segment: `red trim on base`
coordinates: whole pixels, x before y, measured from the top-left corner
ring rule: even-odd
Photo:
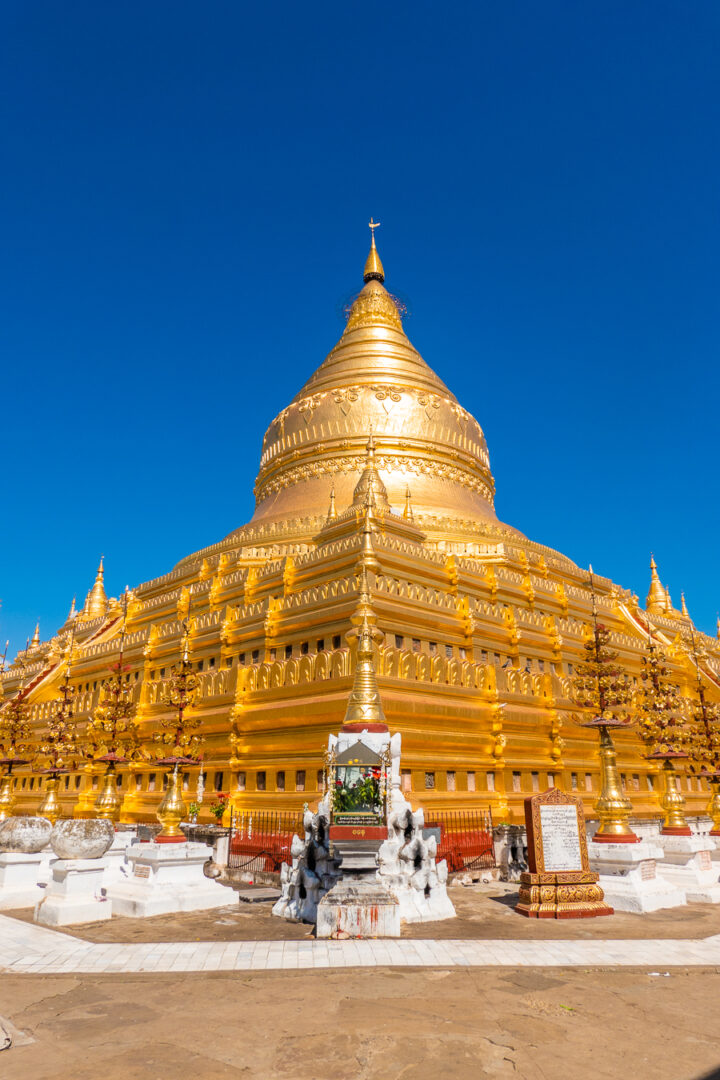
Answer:
[[[673,827],[661,828],[661,835],[678,836],[692,836],[692,829],[688,826],[686,827],[681,827],[675,828]]]
[[[720,828],[714,828],[714,829],[710,831],[709,835],[712,836],[720,836]]]
[[[632,832],[632,834],[616,836],[608,835],[597,835],[593,836],[592,841],[594,843],[640,843],[642,839]]]
[[[169,837],[163,837],[159,835],[154,839],[154,843],[158,844],[181,843],[186,842],[186,838],[184,835]]]

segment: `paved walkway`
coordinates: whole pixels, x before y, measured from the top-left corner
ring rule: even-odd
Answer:
[[[55,931],[0,915],[0,971],[37,974],[56,973],[135,973],[142,972],[290,970],[371,966],[434,967],[525,967],[621,967],[720,966],[720,935],[697,940],[679,939],[621,940],[443,940],[393,939],[349,941],[256,941],[119,944],[93,944]]]

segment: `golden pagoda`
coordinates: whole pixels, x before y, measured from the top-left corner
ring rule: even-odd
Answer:
[[[490,807],[498,820],[522,821],[524,797],[553,785],[581,794],[590,808],[600,792],[596,734],[581,727],[571,683],[593,620],[589,572],[496,517],[494,485],[484,431],[408,341],[399,304],[388,291],[371,221],[372,240],[361,289],[351,306],[342,338],[265,432],[255,490],[256,510],[250,522],[180,562],[165,575],[137,586],[128,597],[123,657],[137,710],[136,721],[148,745],[169,711],[165,682],[185,648],[199,682],[195,708],[206,736],[203,765],[205,793],[228,792],[236,809],[298,809],[321,798],[324,746],[342,722],[357,668],[359,641],[371,648],[384,715],[390,730],[402,732],[402,788],[428,809]],[[117,658],[123,621],[119,603],[105,595],[102,561],[83,607],[48,642],[35,642],[24,666],[16,660],[1,676],[6,701],[23,685],[38,738],[59,691],[72,627],[75,716],[81,726],[97,707],[102,681]],[[704,643],[701,677],[709,700],[720,700],[720,640],[696,632],[686,609],[675,611],[653,560],[645,611],[631,592],[595,574],[596,609],[626,670],[637,685],[648,635],[664,648],[681,689],[694,681],[690,634]],[[659,765],[648,760],[636,728],[615,737],[623,790],[639,814],[659,813]],[[162,770],[145,761],[120,766],[121,820],[153,820],[163,789]],[[103,768],[92,763],[64,779],[59,794],[64,813],[91,814]],[[17,813],[32,810],[43,796],[26,766],[17,770]],[[705,781],[682,777],[688,812],[702,812],[709,797]],[[373,612],[372,633],[345,637],[363,605]],[[199,768],[186,767],[183,786],[191,798]]]

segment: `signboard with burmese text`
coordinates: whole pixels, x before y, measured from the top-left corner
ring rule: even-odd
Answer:
[[[525,811],[528,840],[528,862],[531,873],[559,873],[589,870],[584,812],[581,800],[556,788],[552,788],[525,800]]]

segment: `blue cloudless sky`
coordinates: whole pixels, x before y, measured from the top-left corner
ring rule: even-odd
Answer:
[[[151,578],[248,520],[263,431],[340,337],[342,301],[360,286],[371,214],[383,224],[377,238],[390,288],[409,300],[408,335],[488,435],[500,518],[645,597],[651,548],[677,605],[683,588],[697,625],[713,634],[720,601],[718,471],[720,9],[715,1],[637,0],[359,4],[129,2],[119,5],[7,0],[0,13],[0,329],[3,489],[0,529],[0,637],[19,649],[39,617],[44,638],[62,624],[74,593],[81,602],[104,551],[109,593]]]

